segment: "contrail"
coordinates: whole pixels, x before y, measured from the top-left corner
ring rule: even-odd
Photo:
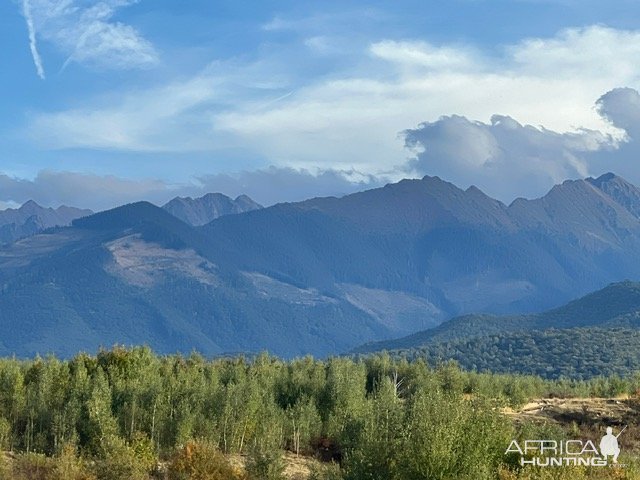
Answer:
[[[45,74],[41,58],[37,48],[36,34],[31,9],[30,0],[22,0],[23,14],[27,23],[29,38],[31,52],[38,76],[44,80],[45,78]]]
[[[275,103],[279,102],[289,97],[295,93],[295,90],[291,91],[265,103],[265,104],[259,106],[258,109],[262,109],[270,106]]]

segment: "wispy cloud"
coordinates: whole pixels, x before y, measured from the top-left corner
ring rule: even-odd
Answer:
[[[31,52],[38,76],[44,80],[45,78],[45,74],[42,61],[37,46],[36,33],[31,9],[30,0],[22,0],[22,11],[27,24],[30,48]]]
[[[147,40],[133,27],[112,19],[117,11],[137,2],[137,0],[104,0],[100,1],[64,0],[22,0],[23,12],[28,27],[31,49],[39,76],[44,79],[44,71],[36,43],[37,38],[52,44],[66,57],[61,69],[65,69],[71,63],[77,63],[104,69],[120,69],[147,68],[157,64],[159,60],[158,54],[153,45]]]
[[[114,150],[145,152],[180,152],[213,150],[218,145],[213,138],[209,116],[202,110],[225,101],[225,91],[215,77],[205,73],[191,79],[141,91],[130,92],[112,107],[107,100],[100,108],[89,109],[83,108],[36,116],[33,121],[31,133],[34,139],[51,148],[94,148]]]
[[[0,209],[21,204],[28,200],[34,200],[42,205],[56,207],[62,204],[92,209],[96,211],[135,201],[146,200],[161,206],[175,196],[201,196],[210,192],[219,192],[232,197],[245,194],[264,205],[287,201],[299,201],[315,196],[339,196],[368,188],[379,186],[383,180],[351,171],[337,171],[329,170],[313,173],[303,170],[272,167],[258,170],[237,172],[232,174],[217,174],[201,176],[181,184],[171,184],[154,178],[130,179],[109,175],[100,175],[63,171],[41,170],[34,178],[28,179],[15,177],[0,173]]]
[[[262,52],[258,59],[217,62],[194,77],[171,81],[143,91],[119,92],[106,103],[104,99],[86,102],[83,108],[35,114],[31,124],[30,137],[45,148],[91,148],[149,152],[198,150],[212,152],[239,151],[265,165],[309,170],[363,171],[375,175],[407,175],[403,168],[408,156],[401,132],[426,122],[437,122],[442,115],[454,113],[487,124],[486,128],[469,128],[475,132],[502,132],[508,123],[491,124],[493,114],[508,114],[522,125],[540,125],[559,134],[570,132],[579,134],[588,129],[606,134],[621,134],[594,109],[594,103],[603,93],[621,85],[636,86],[640,80],[640,32],[596,26],[563,30],[553,37],[526,39],[487,53],[458,43],[438,45],[422,41],[383,40],[368,44],[352,62],[343,62],[340,70],[310,78],[296,76],[299,65],[288,55],[284,58]],[[579,160],[562,156],[558,171],[585,172]],[[298,57],[302,62],[315,53],[301,42]],[[517,128],[527,139],[528,127]],[[562,140],[560,153],[570,150]],[[571,137],[532,136],[539,139]]]

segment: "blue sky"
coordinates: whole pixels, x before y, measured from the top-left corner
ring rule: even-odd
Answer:
[[[234,196],[244,192],[267,204],[319,195],[337,195],[407,177],[438,175],[463,187],[474,184],[507,203],[517,196],[539,196],[555,182],[613,170],[640,184],[633,130],[640,111],[637,93],[640,61],[639,7],[632,1],[493,1],[489,0],[364,2],[352,1],[259,1],[11,0],[0,3],[0,36],[5,53],[0,58],[0,87],[3,94],[0,118],[0,205],[10,206],[32,198],[46,205],[71,204],[99,209],[142,198],[161,203],[176,195],[196,195],[215,190]]]

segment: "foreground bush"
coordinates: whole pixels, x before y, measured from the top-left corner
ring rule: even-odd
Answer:
[[[89,470],[89,468],[84,460],[78,456],[75,446],[71,444],[65,444],[62,448],[59,454],[55,459],[55,465],[52,474],[51,480],[96,480],[95,474]]]
[[[285,466],[282,458],[282,454],[281,450],[271,449],[254,448],[248,458],[246,467],[250,480],[284,480],[284,470]]]
[[[7,480],[52,480],[54,477],[54,469],[55,467],[54,460],[41,454],[30,453],[16,456],[12,463],[11,468],[7,468],[5,475]]]
[[[373,402],[361,437],[352,451],[347,453],[345,464],[345,477],[349,480],[398,480],[449,479],[494,480],[497,469],[504,460],[503,453],[514,433],[511,425],[489,404],[475,400],[466,400],[461,396],[442,391],[436,385],[417,391],[410,400],[403,399],[392,382],[386,381],[379,389]]]
[[[327,464],[317,464],[312,466],[310,470],[310,474],[308,480],[343,480],[344,477],[340,468],[337,464],[333,463],[329,463]]]
[[[209,442],[203,441],[192,441],[187,443],[184,447],[177,451],[172,458],[168,468],[168,475],[170,480],[241,480],[245,479],[244,474],[232,466],[218,448]]]
[[[585,382],[562,380],[550,382],[534,377],[465,372],[453,363],[431,366],[420,360],[410,361],[379,355],[361,359],[335,358],[319,361],[308,357],[287,362],[264,354],[248,360],[242,357],[208,360],[198,355],[157,356],[147,348],[113,348],[93,356],[81,354],[65,362],[52,358],[28,360],[0,359],[0,449],[16,452],[0,478],[15,480],[147,480],[167,461],[171,480],[241,479],[244,474],[233,469],[221,454],[247,457],[247,475],[253,480],[279,480],[282,476],[282,454],[285,447],[300,455],[312,455],[341,464],[312,472],[317,478],[358,480],[495,479],[499,471],[514,471],[503,453],[513,434],[510,423],[499,413],[504,405],[518,406],[533,397],[562,396],[635,392],[640,386],[640,375],[623,378],[598,378]]]
[[[136,439],[131,445],[127,444],[119,438],[111,438],[106,441],[103,457],[95,460],[95,468],[98,480],[148,480],[156,464],[155,457],[147,441],[141,438]]]

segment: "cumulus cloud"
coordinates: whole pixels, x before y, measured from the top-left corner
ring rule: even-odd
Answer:
[[[636,89],[625,87],[627,88],[617,88],[608,92],[597,101],[597,112],[616,127],[625,131],[628,137],[634,140],[640,140],[640,95]]]
[[[599,173],[606,171],[613,171],[640,186],[640,172],[638,168],[638,160],[640,156],[640,94],[637,90],[630,88],[616,88],[601,96],[596,105],[596,110],[613,126],[621,130],[624,134],[621,140],[616,143],[615,147],[585,154],[585,158],[594,172]]]
[[[120,92],[109,97],[87,101],[81,109],[35,113],[30,126],[31,138],[42,146],[57,148],[92,148],[137,151],[176,151],[190,148],[214,152],[234,148],[281,167],[367,171],[373,174],[390,171],[407,157],[403,139],[398,133],[423,121],[433,122],[450,112],[488,123],[495,112],[505,112],[523,124],[540,125],[557,132],[579,132],[581,127],[613,134],[616,130],[592,108],[595,99],[617,85],[635,85],[640,75],[640,31],[619,30],[600,26],[563,30],[551,38],[527,39],[491,52],[476,51],[468,46],[456,44],[437,45],[421,41],[382,40],[368,45],[350,62],[337,62],[341,69],[325,76],[299,77],[289,56],[283,58],[272,51],[250,62],[239,60],[218,62],[191,78],[174,80],[144,92]],[[318,55],[325,59],[329,53],[300,44],[300,56]],[[279,19],[268,30],[285,28]]]
[[[402,133],[403,144],[415,156],[384,174],[364,173],[356,169],[305,169],[276,166],[250,171],[201,175],[184,184],[175,184],[155,179],[133,179],[68,172],[42,171],[33,179],[23,179],[0,175],[0,208],[33,199],[45,205],[67,204],[100,210],[133,201],[148,200],[160,205],[177,195],[196,197],[209,192],[220,192],[233,197],[244,194],[265,205],[288,201],[297,201],[316,196],[338,196],[370,188],[374,188],[403,177],[438,175],[463,187],[475,184],[490,195],[508,202],[519,196],[537,197],[544,194],[551,186],[568,178],[582,178],[612,170],[639,184],[637,160],[640,156],[640,94],[632,88],[617,88],[606,93],[597,100],[595,109],[610,126],[623,135],[614,135],[586,128],[566,133],[524,124],[509,116],[493,115],[488,122],[472,120],[460,115],[445,116],[433,121],[424,122]]]
[[[34,179],[17,178],[0,173],[0,208],[18,205],[32,199],[44,206],[66,205],[92,209],[96,212],[123,204],[143,200],[150,201],[160,206],[176,196],[198,197],[211,192],[219,192],[232,197],[245,194],[264,205],[287,201],[297,201],[316,196],[337,196],[380,185],[381,180],[353,171],[322,171],[314,173],[302,170],[272,167],[260,170],[239,172],[235,174],[215,174],[194,178],[192,182],[181,184],[172,184],[158,179],[127,179],[110,175],[105,176],[74,172],[41,170]]]
[[[436,173],[462,186],[474,185],[503,200],[509,201],[518,196],[538,196],[553,185],[567,178],[583,178],[589,175],[589,166],[584,154],[598,151],[611,146],[614,142],[610,136],[591,130],[584,130],[574,133],[560,133],[519,123],[509,116],[494,115],[488,123],[472,121],[460,116],[446,116],[436,121],[423,123],[416,128],[404,131],[406,146],[416,152],[416,157],[406,165],[407,171],[422,175]]]
[[[536,197],[544,194],[551,186],[568,178],[581,178],[599,175],[607,171],[613,171],[640,185],[637,160],[640,156],[640,92],[631,88],[617,88],[607,92],[597,100],[595,110],[619,132],[615,135],[584,129],[567,133],[560,133],[543,128],[520,124],[511,117],[494,115],[488,123],[470,120],[462,116],[446,116],[432,122],[426,122],[404,132],[405,145],[416,154],[403,168],[408,175],[438,174],[463,187],[474,184],[499,199],[508,202],[519,196]]]
[[[44,70],[37,48],[36,37],[52,44],[66,57],[62,69],[73,62],[108,69],[146,68],[158,64],[158,55],[153,45],[147,40],[133,27],[114,20],[114,16],[118,10],[133,4],[139,0],[103,0],[99,1],[65,0],[22,0],[23,11],[28,27],[31,49],[38,74],[44,79]]]

